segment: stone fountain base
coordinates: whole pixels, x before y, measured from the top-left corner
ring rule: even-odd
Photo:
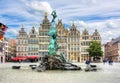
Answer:
[[[65,59],[64,59],[59,55],[55,55],[57,56],[52,57],[54,56],[47,56],[43,57],[43,58],[40,64],[36,69],[38,71],[52,70],[81,70],[81,67],[78,67],[78,66],[71,63],[65,61]]]

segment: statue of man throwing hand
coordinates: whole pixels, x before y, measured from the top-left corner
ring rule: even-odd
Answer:
[[[53,16],[52,21],[52,23],[55,22],[55,19],[57,16],[55,9],[51,14]]]

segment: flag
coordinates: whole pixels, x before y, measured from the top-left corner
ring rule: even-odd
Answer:
[[[6,31],[8,27],[5,25],[1,23],[0,24],[0,28],[2,31]]]
[[[8,27],[2,23],[0,23],[0,40],[4,40],[4,36],[5,32],[6,31]]]

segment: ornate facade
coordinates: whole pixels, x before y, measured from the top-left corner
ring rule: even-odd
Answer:
[[[22,25],[20,32],[19,30],[19,32],[17,37],[16,48],[16,53],[17,51],[16,56],[27,56],[28,54],[28,36],[23,27]]]
[[[43,20],[41,25],[40,23],[39,32],[39,55],[43,56],[48,54],[48,51],[49,39],[48,33],[50,29],[51,24],[48,19],[47,17],[47,13],[44,14],[44,19]]]
[[[80,31],[78,30],[77,29],[75,25],[73,24],[75,23],[73,23],[69,31],[68,32],[68,36],[67,34],[68,40],[67,44],[68,52],[67,50],[68,54],[69,60],[73,62],[80,62]]]
[[[38,33],[36,31],[34,27],[34,24],[28,36],[28,56],[31,55],[40,55],[38,54],[39,52],[39,45],[38,42],[39,44],[38,40],[39,41],[38,37]]]
[[[63,23],[62,25],[62,20],[58,20],[57,29],[58,39],[57,37],[58,40],[57,41],[60,48],[58,51],[58,52],[63,54],[64,55],[66,59],[68,59],[67,54],[68,56],[67,47],[67,38],[68,30],[64,28]]]
[[[88,59],[89,59],[89,55],[87,51],[86,51],[89,47],[91,40],[91,36],[86,28],[85,28],[82,33],[81,38],[80,36],[81,49],[81,62],[83,62]]]

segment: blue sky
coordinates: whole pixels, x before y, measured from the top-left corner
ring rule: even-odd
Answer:
[[[111,38],[115,38],[119,36],[120,36],[120,0],[73,0],[75,1],[71,0],[0,0],[0,11],[1,9],[0,16],[0,21],[9,27],[7,31],[5,36],[7,37],[14,38],[17,36],[18,32],[20,29],[22,24],[23,24],[26,31],[29,32],[32,26],[32,24],[34,24],[37,31],[39,26],[42,21],[44,12],[48,12],[48,18],[51,20],[50,12],[51,14],[52,10],[56,10],[57,12],[57,19],[62,19],[63,24],[68,28],[70,27],[72,21],[73,23],[73,20],[77,27],[80,31],[82,34],[83,29],[86,28],[87,28],[90,34],[92,34],[96,28],[99,32],[102,38],[103,43],[107,43],[105,42],[110,41]]]

